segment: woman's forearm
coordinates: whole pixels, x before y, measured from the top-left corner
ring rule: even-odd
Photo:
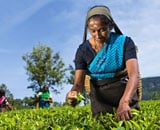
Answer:
[[[129,79],[127,83],[126,88],[122,97],[120,101],[120,103],[127,102],[128,104],[134,95],[136,91],[138,86],[139,75],[138,71],[139,72],[138,68],[138,64],[137,59],[131,59],[126,62],[126,66],[128,74]]]
[[[136,75],[135,77],[131,77],[128,81],[127,86],[126,84],[126,88],[122,97],[120,101],[120,103],[125,103],[123,102],[128,103],[129,103],[132,98],[136,92],[137,90],[138,82],[138,78]]]
[[[83,92],[84,87],[85,75],[85,70],[76,70],[75,73],[74,85],[73,86],[71,89],[71,91]]]

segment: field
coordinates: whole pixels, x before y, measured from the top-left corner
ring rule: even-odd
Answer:
[[[55,107],[47,109],[29,109],[17,110],[9,111],[4,113],[0,113],[0,130],[160,130],[160,100],[151,100],[147,101],[143,101],[140,103],[141,109],[141,111],[132,110],[134,116],[132,120],[128,121],[117,121],[115,115],[107,114],[104,116],[102,116],[97,120],[91,116],[90,106],[89,105],[85,106],[78,106],[74,108],[67,106],[59,107]]]

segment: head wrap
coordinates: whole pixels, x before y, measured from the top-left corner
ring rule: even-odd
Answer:
[[[87,24],[88,20],[91,16],[98,15],[104,15],[108,18],[110,22],[114,24],[114,29],[116,33],[121,34],[122,34],[122,33],[114,21],[111,15],[109,8],[106,6],[101,5],[99,6],[95,6],[90,9],[87,14],[85,23],[84,32],[83,41],[85,41],[87,36]]]

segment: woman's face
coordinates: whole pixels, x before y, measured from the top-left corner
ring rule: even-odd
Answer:
[[[88,28],[90,32],[91,36],[94,40],[96,43],[102,43],[106,42],[109,37],[109,34],[110,30],[109,25],[105,25],[101,20],[101,19],[97,17],[95,18],[91,18],[88,22]]]
[[[48,91],[48,87],[46,85],[43,89],[44,92]]]

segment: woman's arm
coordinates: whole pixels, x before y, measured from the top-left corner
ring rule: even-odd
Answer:
[[[77,103],[76,99],[79,92],[82,93],[84,89],[84,83],[86,71],[84,70],[76,70],[75,73],[74,84],[70,91],[67,93],[66,97],[66,101],[68,105],[75,106]],[[73,102],[68,103],[68,101],[70,98]]]
[[[134,95],[137,89],[139,74],[138,64],[137,59],[131,59],[126,62],[126,67],[128,74],[129,79],[124,93],[120,101],[120,103],[127,102],[129,103],[132,98]]]
[[[74,85],[73,86],[71,89],[71,91],[83,92],[84,87],[85,73],[86,75],[85,70],[76,70],[75,73]]]
[[[11,105],[9,104],[6,105],[9,110],[12,110],[13,109]]]
[[[119,103],[118,109],[117,111],[117,115],[119,120],[126,120],[130,119],[132,115],[131,114],[130,108],[129,105],[130,100],[131,100],[135,93],[137,89],[139,72],[138,63],[137,59],[130,59],[126,61],[126,67],[128,74],[129,78],[126,88],[122,97]]]
[[[6,108],[10,110],[12,110],[13,109],[9,102],[8,102],[6,98],[5,103],[6,101],[5,105],[6,103]]]

